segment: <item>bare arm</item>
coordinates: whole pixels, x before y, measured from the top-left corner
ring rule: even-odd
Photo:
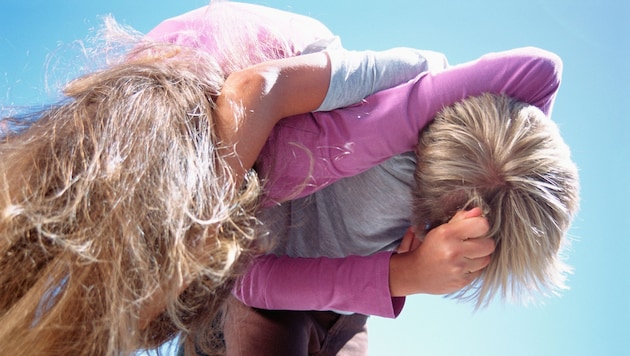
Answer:
[[[217,100],[217,129],[225,147],[234,147],[235,155],[230,163],[239,175],[251,168],[275,124],[282,118],[316,110],[322,103],[326,95],[330,80],[330,63],[325,51],[301,56],[262,63],[232,74],[227,78],[221,94]]]

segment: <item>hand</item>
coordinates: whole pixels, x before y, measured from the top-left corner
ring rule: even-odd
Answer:
[[[220,94],[216,99],[215,121],[216,129],[223,146],[230,149],[235,148],[235,152],[230,151],[226,152],[226,159],[239,178],[254,164],[272,129],[280,119],[298,114],[310,112],[318,108],[324,100],[329,86],[331,75],[330,61],[326,52],[318,52],[309,54],[263,62],[230,74],[225,81]]]
[[[413,237],[413,230],[408,230],[399,248],[400,253],[393,255],[390,261],[390,291],[392,296],[403,296],[420,293],[431,294],[446,294],[458,291],[473,281],[491,261],[491,255],[495,248],[495,241],[485,236],[490,228],[487,221],[483,216],[480,208],[474,208],[468,211],[460,211],[447,223],[439,226],[431,230],[422,241]]]

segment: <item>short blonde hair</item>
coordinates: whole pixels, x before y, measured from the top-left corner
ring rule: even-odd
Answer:
[[[579,188],[577,168],[571,159],[569,149],[560,135],[557,125],[537,108],[505,96],[486,94],[466,99],[443,109],[421,134],[417,149],[418,164],[415,176],[417,186],[414,192],[414,209],[415,223],[429,228],[447,222],[457,210],[480,206],[490,223],[489,237],[495,239],[497,246],[490,263],[478,280],[453,296],[465,300],[476,300],[477,307],[484,306],[497,294],[521,301],[527,301],[540,294],[556,293],[566,287],[565,280],[570,268],[562,261],[561,248],[567,240],[566,235],[579,204]]]

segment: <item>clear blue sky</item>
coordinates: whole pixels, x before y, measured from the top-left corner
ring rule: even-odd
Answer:
[[[452,64],[474,59],[484,53],[531,45],[557,52],[564,61],[563,83],[553,113],[581,171],[582,207],[571,232],[575,239],[568,261],[576,270],[569,283],[572,289],[559,298],[550,299],[544,306],[524,307],[495,303],[487,309],[473,314],[470,306],[433,296],[416,296],[409,298],[403,314],[396,320],[373,318],[369,322],[371,355],[617,355],[627,353],[630,336],[630,234],[624,224],[630,222],[625,210],[630,200],[630,108],[630,4],[622,0],[554,0],[507,1],[503,0],[456,1],[391,0],[378,2],[351,0],[269,0],[253,2],[313,16],[321,20],[342,37],[345,46],[352,49],[383,49],[395,46],[406,46],[436,50],[445,53]],[[61,44],[85,38],[99,22],[98,16],[111,13],[120,21],[145,32],[163,19],[206,4],[203,0],[160,1],[156,0],[60,0],[54,1],[3,0],[0,13],[0,105],[36,103],[46,99],[47,55]]]

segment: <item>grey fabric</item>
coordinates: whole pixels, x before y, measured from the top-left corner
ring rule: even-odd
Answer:
[[[331,80],[326,97],[317,111],[326,111],[348,106],[357,103],[373,93],[390,88],[410,80],[423,72],[429,71],[434,72],[444,70],[448,65],[446,57],[438,52],[399,47],[383,51],[349,51],[341,49],[335,50],[327,48],[331,63]]]
[[[410,223],[411,211],[411,192],[413,185],[413,174],[416,163],[414,154],[410,152],[395,157],[359,175],[341,180],[330,186],[312,195],[263,210],[260,216],[270,237],[278,241],[274,253],[296,257],[343,257],[349,255],[369,255],[376,252],[395,249]]]

